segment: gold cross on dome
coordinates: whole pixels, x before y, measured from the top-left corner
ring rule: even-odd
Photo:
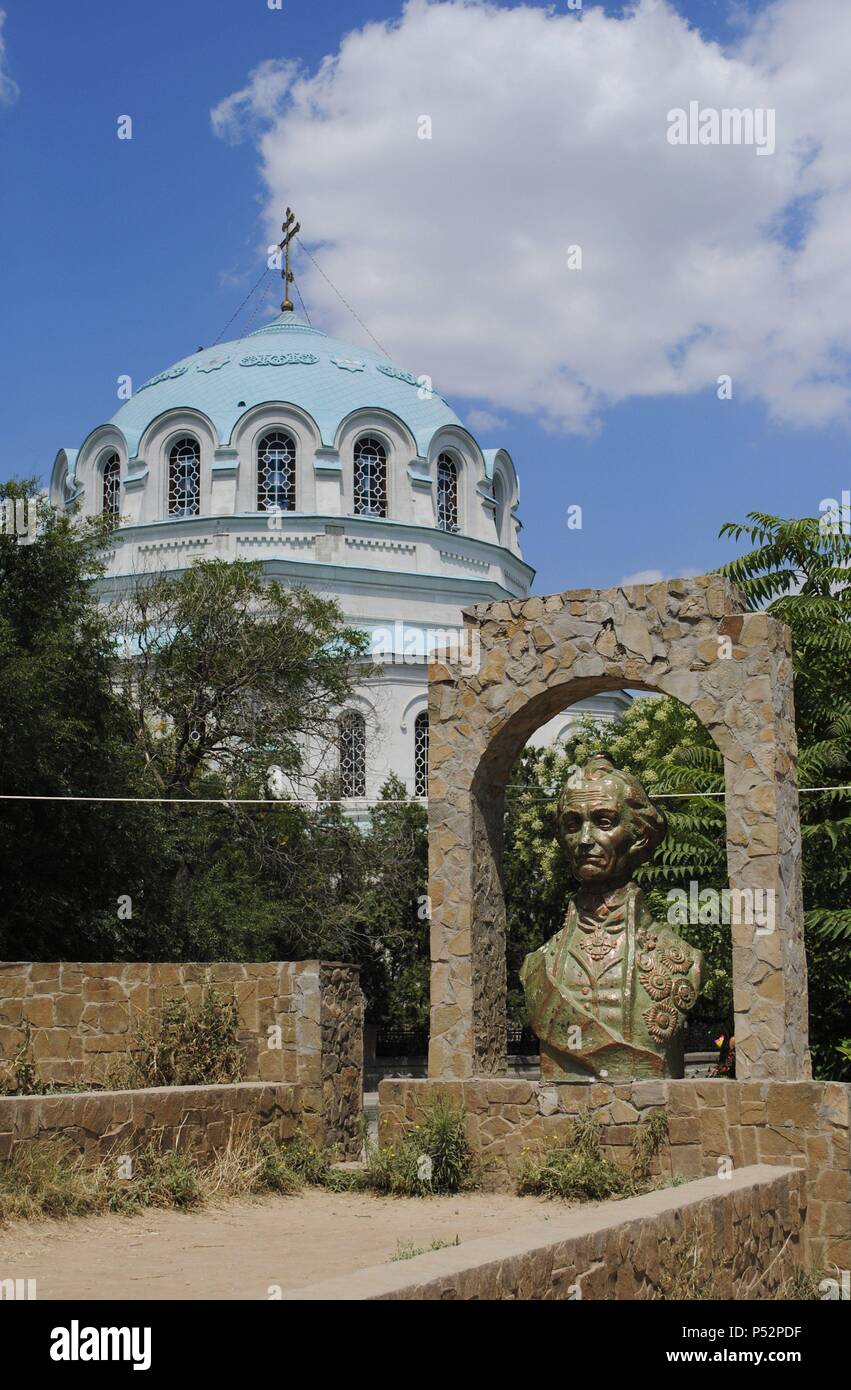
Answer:
[[[284,284],[285,296],[281,306],[282,312],[293,311],[294,307],[289,294],[289,286],[293,282],[294,276],[290,268],[290,246],[300,229],[301,224],[295,221],[295,215],[288,206],[285,219],[282,225],[283,238],[278,247],[285,252],[285,265],[281,273]]]

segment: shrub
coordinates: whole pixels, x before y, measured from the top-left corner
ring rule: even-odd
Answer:
[[[428,1106],[422,1123],[405,1132],[395,1145],[380,1147],[366,1145],[366,1170],[362,1184],[374,1191],[394,1195],[418,1196],[442,1193],[455,1193],[476,1185],[471,1151],[466,1139],[463,1113],[458,1111],[443,1096],[438,1096]]]
[[[204,1181],[205,1173],[212,1165],[195,1159],[190,1153],[160,1149],[154,1144],[147,1144],[131,1156],[133,1164],[131,1180],[119,1178],[114,1160],[105,1162],[98,1171],[108,1210],[115,1212],[129,1212],[150,1207],[186,1209],[202,1205],[209,1195]]]
[[[217,1199],[271,1192],[290,1196],[309,1183],[336,1191],[359,1190],[419,1196],[440,1192],[457,1192],[474,1184],[471,1156],[464,1135],[463,1117],[440,1099],[429,1107],[423,1124],[408,1132],[397,1145],[379,1149],[366,1144],[368,1161],[362,1169],[335,1168],[328,1153],[302,1132],[282,1145],[254,1129],[235,1137],[214,1156],[161,1148],[161,1137],[151,1138],[125,1154],[114,1154],[94,1166],[66,1139],[58,1137],[18,1146],[11,1160],[0,1169],[0,1221],[71,1216],[110,1211],[127,1215],[149,1207],[192,1208]],[[124,1164],[130,1158],[129,1177],[122,1176]]]
[[[658,1153],[664,1140],[668,1137],[669,1130],[667,1113],[663,1110],[656,1110],[649,1113],[645,1120],[636,1127],[633,1138],[631,1159],[633,1175],[640,1182],[648,1182],[653,1160]]]
[[[40,1078],[32,1052],[31,1024],[26,1020],[23,1025],[24,1037],[10,1062],[0,1062],[0,1095],[38,1095],[46,1093],[47,1088]]]
[[[718,1250],[712,1237],[706,1237],[695,1231],[685,1231],[669,1247],[653,1289],[647,1295],[650,1299],[670,1301],[693,1301],[724,1300],[728,1294],[724,1273],[732,1265],[732,1257]],[[771,1262],[764,1270],[754,1266],[749,1284],[739,1288],[737,1299],[813,1301],[821,1298],[819,1284],[820,1272],[797,1268],[781,1282],[767,1289],[761,1287],[775,1262]]]
[[[153,1011],[138,1025],[123,1081],[126,1086],[145,1087],[222,1084],[239,1081],[242,1075],[243,1053],[238,1039],[239,1013],[235,996],[223,997],[213,985],[203,991],[199,1004],[193,1006],[184,995],[164,1000],[159,1010]]]
[[[825,1278],[824,1270],[809,1270],[798,1268],[791,1277],[773,1296],[778,1299],[782,1299],[798,1301],[820,1301],[824,1298],[821,1284]]]
[[[330,1171],[330,1160],[326,1152],[300,1131],[294,1138],[281,1145],[271,1145],[265,1148],[263,1162],[263,1176],[267,1186],[277,1191],[292,1192],[304,1185],[326,1185]]]
[[[655,1111],[637,1128],[632,1147],[630,1168],[622,1168],[602,1154],[600,1123],[587,1110],[578,1114],[564,1137],[555,1137],[541,1145],[524,1150],[518,1178],[519,1193],[577,1201],[601,1200],[632,1195],[648,1188],[651,1163],[667,1132],[667,1117],[663,1111]]]
[[[699,1232],[683,1232],[669,1247],[650,1297],[667,1301],[699,1301],[720,1299],[723,1295],[723,1262],[711,1238],[705,1246]]]

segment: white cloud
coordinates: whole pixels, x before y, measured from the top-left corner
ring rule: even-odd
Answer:
[[[487,410],[479,409],[471,409],[467,414],[466,418],[469,428],[473,431],[485,433],[506,428],[507,422],[504,417]]]
[[[625,576],[620,580],[620,586],[625,587],[640,585],[651,585],[656,583],[662,581],[665,577],[662,571],[657,569],[648,569]]]
[[[239,143],[245,136],[259,130],[275,117],[291,86],[298,66],[293,61],[272,59],[262,63],[250,73],[246,86],[217,104],[211,112],[211,120],[215,134],[232,144]]]
[[[7,17],[5,10],[0,10],[0,105],[11,105],[16,101],[19,94],[19,88],[9,72],[7,62],[6,43],[2,33]]]
[[[690,567],[672,574],[668,574],[658,569],[649,569],[635,572],[622,578],[619,582],[620,587],[626,587],[640,585],[651,585],[662,581],[676,578],[680,579],[693,577],[701,572]]]
[[[495,8],[483,0],[411,0],[396,23],[373,23],[348,35],[312,76],[274,58],[254,71],[244,88],[215,107],[213,127],[229,141],[250,134],[257,144],[268,192],[265,244],[277,239],[282,206],[292,204],[322,267],[401,366],[431,376],[440,392],[532,414],[549,428],[589,430],[603,406],[626,398],[714,390],[721,374],[732,376],[734,399],[760,398],[780,420],[804,424],[848,419],[851,402],[851,264],[848,229],[851,218],[851,87],[847,79],[851,10],[848,0],[776,0],[730,50],[707,41],[663,0],[640,0],[623,19],[598,9]],[[776,109],[776,153],[760,157],[754,147],[670,146],[667,113],[694,100],[702,106]],[[307,304],[335,333],[358,338],[358,328],[309,261],[296,263]],[[568,270],[569,246],[582,246],[582,270]],[[432,118],[432,139],[416,137],[422,115]]]

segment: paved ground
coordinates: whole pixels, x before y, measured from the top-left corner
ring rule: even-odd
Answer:
[[[336,1194],[314,1189],[293,1197],[271,1197],[255,1203],[234,1203],[196,1213],[153,1211],[134,1217],[105,1216],[62,1222],[24,1223],[0,1229],[0,1278],[37,1279],[38,1299],[267,1299],[272,1287],[293,1288],[390,1261],[401,1243],[427,1248],[434,1239],[466,1241],[540,1223],[542,1228],[563,1209],[535,1198],[480,1193],[427,1199],[392,1199],[352,1193]]]

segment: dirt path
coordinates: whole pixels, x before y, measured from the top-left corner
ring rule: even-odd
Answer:
[[[133,1217],[104,1216],[59,1222],[21,1223],[0,1230],[0,1278],[36,1279],[38,1299],[267,1299],[272,1287],[293,1288],[390,1261],[401,1243],[427,1248],[434,1239],[465,1241],[509,1231],[536,1221],[543,1226],[559,1209],[535,1198],[480,1193],[428,1199],[396,1199],[310,1189],[297,1196],[236,1203],[195,1213],[152,1211]]]

